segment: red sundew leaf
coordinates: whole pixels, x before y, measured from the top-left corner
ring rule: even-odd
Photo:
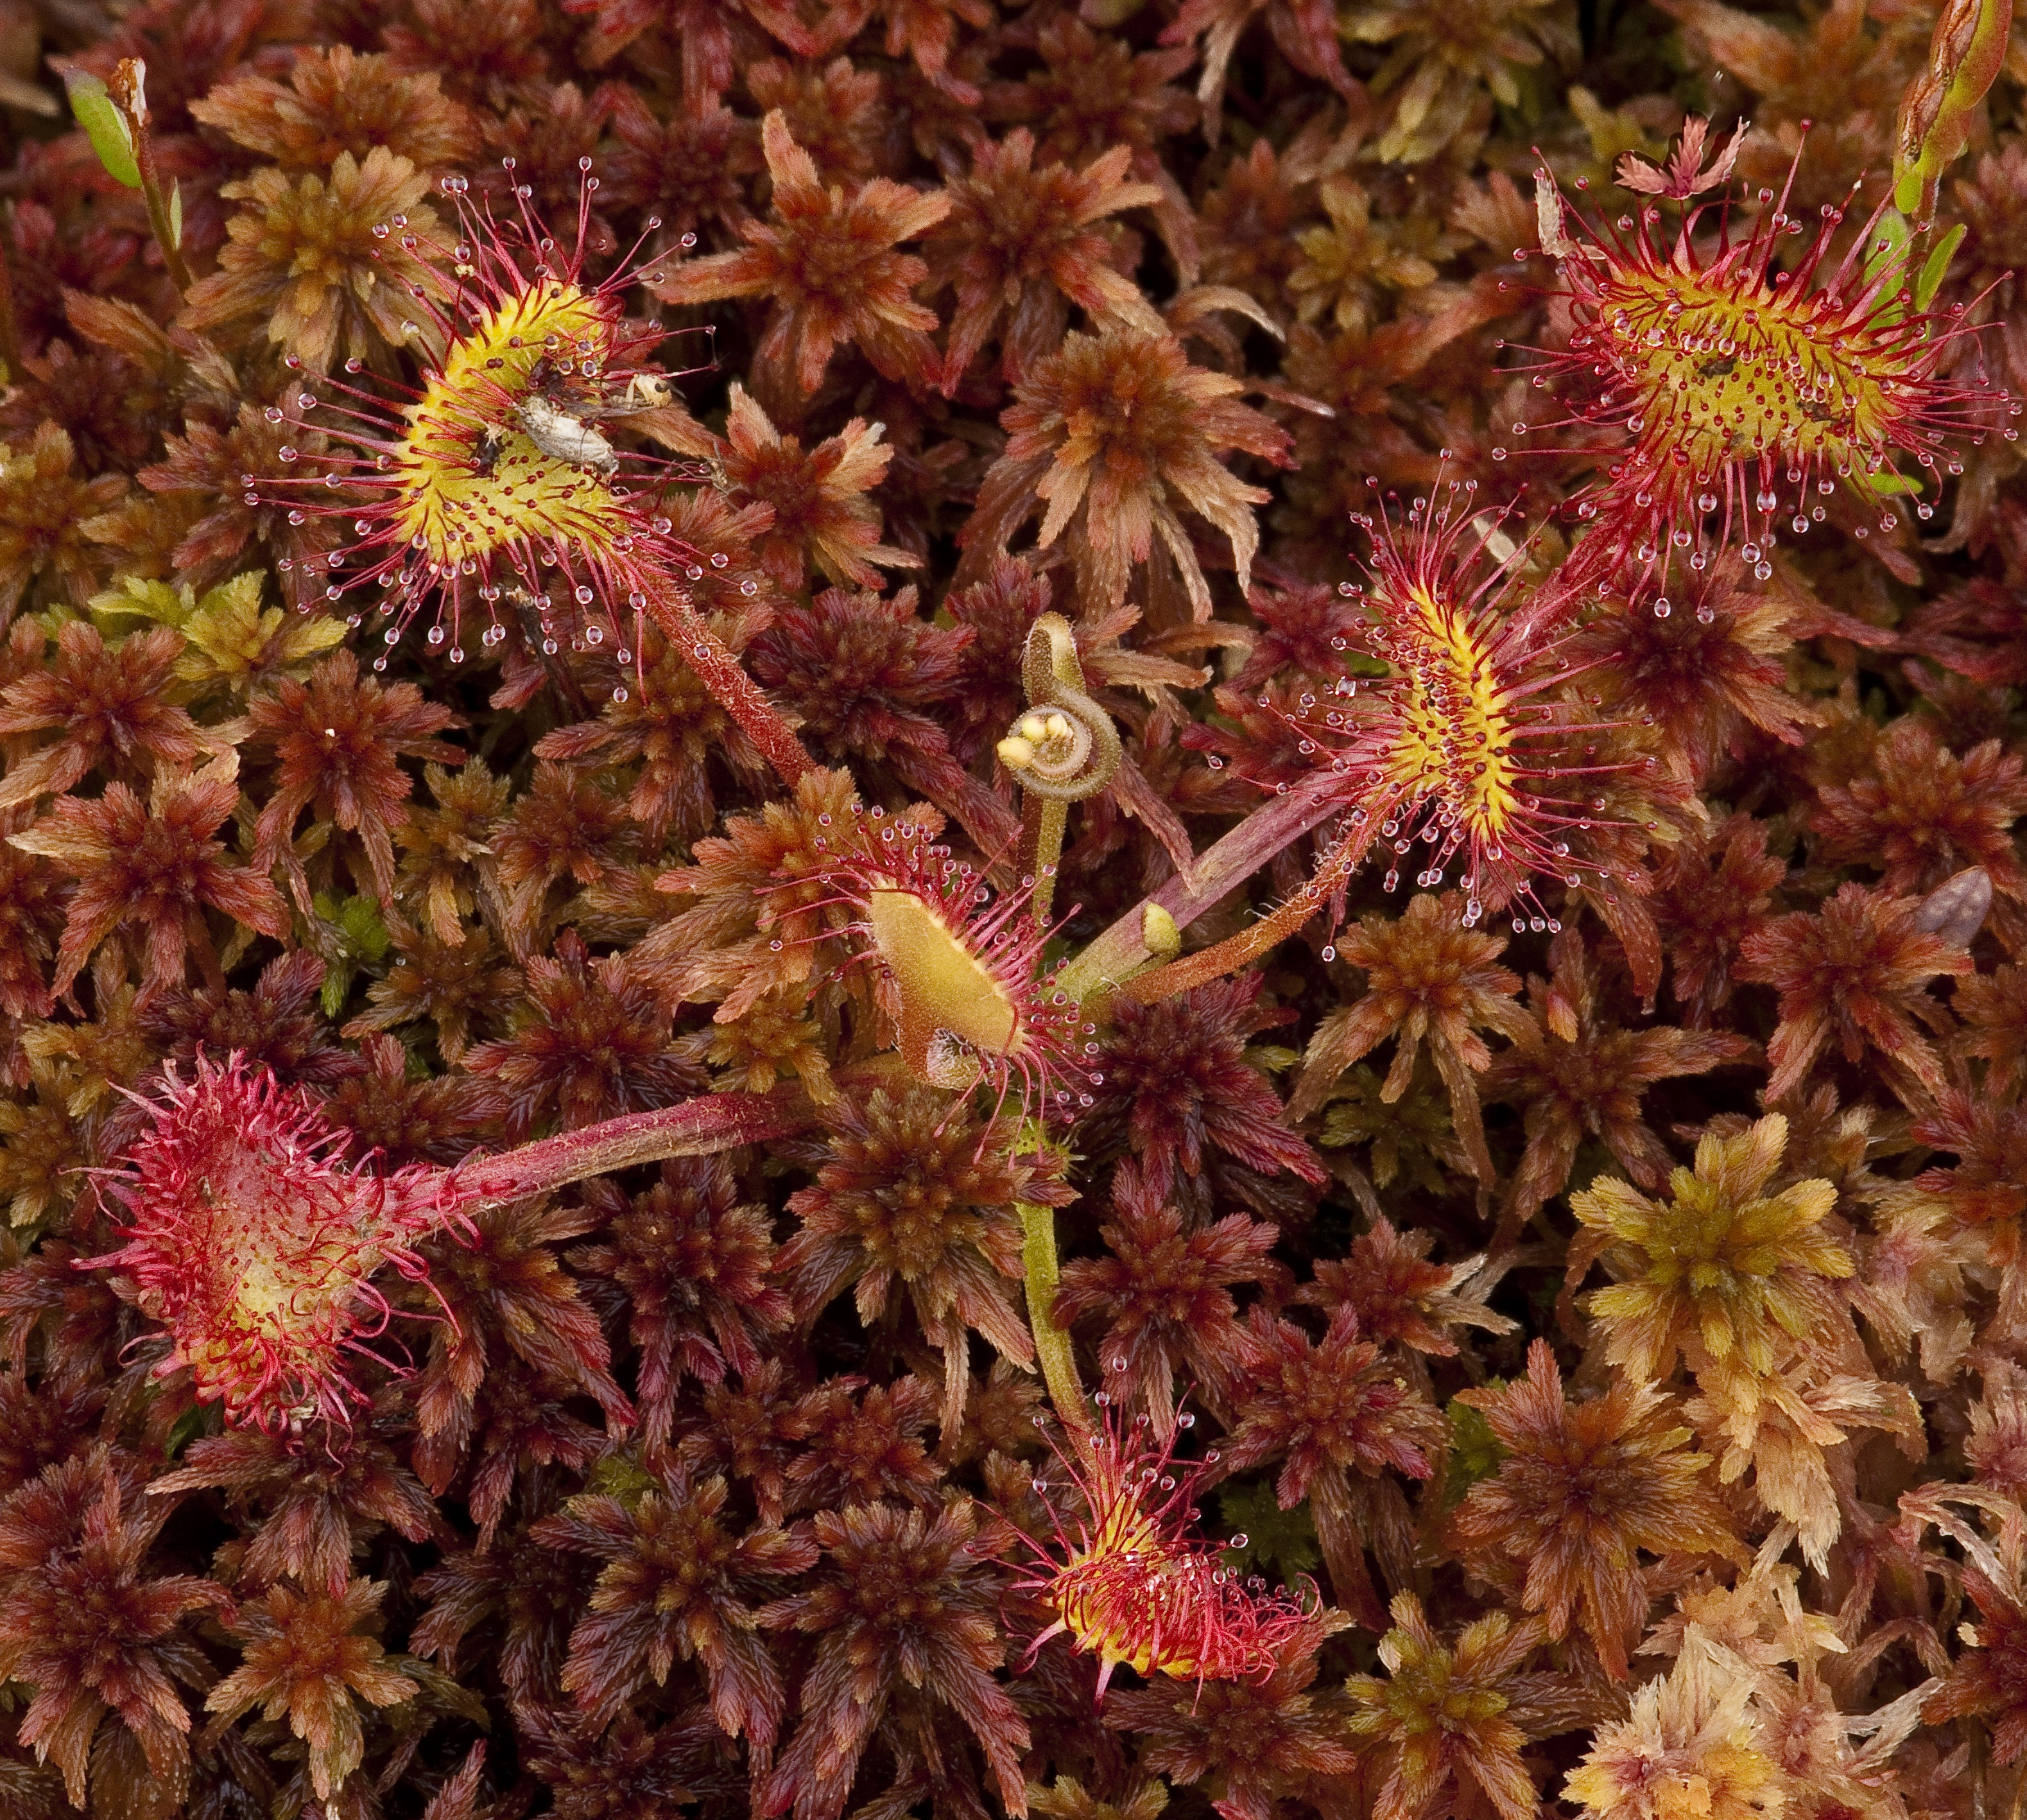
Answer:
[[[1654,235],[1661,212],[1646,203],[1620,228],[1568,216],[1546,175],[1540,179],[1545,248],[1558,257],[1573,325],[1567,349],[1549,357],[1579,420],[1624,431],[1623,448],[1597,450],[1610,470],[1575,502],[1578,519],[1594,522],[1563,575],[1580,589],[1603,579],[1644,594],[1666,588],[1667,551],[1735,547],[1759,580],[1771,576],[1773,541],[1785,527],[1800,537],[1826,515],[1818,490],[1840,493],[1887,537],[1899,529],[1903,506],[1925,519],[1934,508],[1920,493],[1946,467],[1962,471],[1955,445],[2006,426],[2021,408],[1989,386],[1963,382],[1946,369],[1952,343],[1976,331],[1959,313],[1909,308],[1911,241],[1875,257],[1887,199],[1829,263],[1845,212],[1829,209],[1797,261],[1775,260],[1781,241],[1802,224],[1789,208],[1800,151],[1781,191],[1740,235],[1704,232],[1708,203],[1685,209],[1671,242]],[[1704,124],[1693,121],[1658,193],[1688,197],[1722,182],[1737,138],[1708,176],[1696,174]],[[1874,545],[1885,562],[1906,562],[1891,546]],[[1900,471],[1911,456],[1921,477]]]
[[[350,1174],[341,1166],[345,1135],[266,1070],[253,1073],[236,1058],[220,1069],[200,1056],[190,1080],[168,1071],[149,1126],[105,1186],[125,1210],[121,1249],[87,1262],[131,1279],[139,1305],[166,1325],[172,1349],[161,1370],[188,1365],[201,1399],[224,1401],[227,1418],[274,1433],[310,1414],[342,1427],[359,1395],[342,1368],[357,1335],[384,1323],[388,1306],[371,1280],[385,1265],[418,1279],[426,1272],[413,1244],[456,1216],[445,1210],[442,1172],[418,1167],[382,1176]]]
[[[1146,1413],[1126,1417],[1108,1391],[1099,1394],[1105,1418],[1097,1431],[1072,1438],[1073,1452],[1056,1454],[1082,1507],[1047,1545],[1029,1540],[1038,1557],[1034,1571],[1020,1583],[1056,1615],[1029,1647],[1029,1660],[1052,1636],[1067,1634],[1074,1651],[1100,1658],[1095,1698],[1102,1704],[1117,1668],[1197,1683],[1258,1679],[1295,1658],[1333,1626],[1309,1586],[1304,1593],[1268,1594],[1224,1566],[1224,1545],[1192,1531],[1205,1480],[1220,1460],[1215,1449],[1194,1462],[1177,1460],[1175,1449],[1195,1416],[1173,1412],[1159,1434]],[[1125,1369],[1109,1371],[1107,1383],[1122,1389],[1132,1382]]]

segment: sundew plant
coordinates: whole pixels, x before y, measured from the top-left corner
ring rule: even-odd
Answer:
[[[0,1820],[2014,1820],[2027,1810],[2027,28],[1988,0],[0,0]]]

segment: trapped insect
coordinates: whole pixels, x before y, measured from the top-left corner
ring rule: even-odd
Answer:
[[[538,390],[521,399],[515,408],[516,419],[538,451],[552,459],[595,471],[608,482],[618,471],[620,460],[615,448],[593,424],[627,417],[666,406],[674,396],[665,375],[643,371],[632,375],[622,400],[606,404],[594,395],[584,399],[559,397],[548,390]],[[537,369],[538,380],[555,378]]]
[[[604,436],[578,417],[573,416],[537,393],[522,398],[515,409],[519,424],[538,451],[550,459],[596,471],[609,482],[619,469],[618,452]]]
[[[658,409],[674,402],[676,394],[667,375],[652,370],[642,370],[633,373],[629,379],[626,405],[621,408],[626,412]]]
[[[471,460],[471,467],[474,472],[482,478],[491,475],[506,448],[508,431],[495,425],[485,430],[474,444]]]

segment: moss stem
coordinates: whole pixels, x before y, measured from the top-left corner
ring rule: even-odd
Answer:
[[[165,268],[180,297],[187,295],[194,278],[182,252],[179,222],[173,216],[162,185],[160,170],[149,126],[150,115],[145,100],[145,64],[138,59],[123,58],[106,91],[126,119],[152,232],[163,254]]]

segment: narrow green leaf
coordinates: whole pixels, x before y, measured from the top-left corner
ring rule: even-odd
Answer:
[[[172,244],[177,249],[181,249],[183,237],[183,213],[180,197],[180,186],[179,179],[173,183],[168,210]]]
[[[104,168],[119,183],[129,188],[140,188],[141,179],[126,120],[108,94],[103,80],[80,71],[65,72],[65,81],[72,110]]]
[[[1920,272],[1914,290],[1916,308],[1925,311],[1938,291],[1955,252],[1966,236],[1967,225],[1960,222],[1952,227],[1934,247]]]
[[[1868,285],[1901,257],[1911,237],[1911,227],[1904,214],[1896,209],[1885,211],[1878,221],[1874,238],[1868,251],[1863,270],[1864,281]]]
[[[1880,216],[1864,266],[1863,283],[1868,287],[1905,260],[1914,231],[1906,216],[1896,209],[1889,209]],[[1898,321],[1907,312],[1903,295],[1890,293],[1881,299],[1876,319],[1882,327]]]

